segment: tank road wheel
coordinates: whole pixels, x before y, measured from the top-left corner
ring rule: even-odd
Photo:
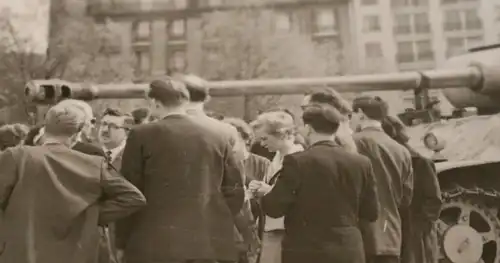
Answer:
[[[439,263],[496,263],[500,262],[500,222],[497,216],[498,209],[485,206],[477,198],[469,199],[461,197],[446,200],[436,225],[438,235],[440,242],[440,252]]]

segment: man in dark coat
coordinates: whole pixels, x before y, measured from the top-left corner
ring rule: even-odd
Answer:
[[[189,100],[189,94],[184,84],[174,80],[169,79],[153,81],[150,85],[149,97],[157,104],[158,110],[162,111],[164,117],[157,122],[141,125],[132,129],[129,134],[123,156],[122,175],[144,192],[149,204],[133,216],[116,224],[117,237],[116,242],[117,248],[124,249],[124,258],[127,263],[152,263],[236,261],[238,256],[234,234],[234,217],[242,208],[244,197],[242,176],[233,157],[232,148],[226,136],[211,128],[204,127],[206,123],[187,115],[184,109]]]
[[[439,217],[443,201],[442,200],[440,187],[434,163],[421,155],[408,145],[409,137],[406,133],[406,128],[402,122],[392,116],[388,116],[383,123],[383,130],[392,138],[408,149],[412,156],[412,164],[414,172],[414,193],[410,207],[401,211],[403,236],[403,240],[401,255],[401,263],[434,263],[438,261],[439,254],[437,233],[434,224]]]
[[[379,210],[373,172],[370,162],[366,157],[349,152],[332,141],[333,137],[339,126],[341,120],[339,112],[332,107],[323,107],[316,105],[305,108],[303,115],[303,119],[311,146],[305,151],[285,156],[282,169],[275,185],[271,192],[264,196],[262,201],[264,212],[268,215],[275,218],[285,216],[285,237],[283,243],[282,259],[283,263],[302,263],[306,262],[323,263],[365,263],[362,237],[358,225],[359,218],[372,222],[377,219]]]
[[[20,262],[27,263],[92,263],[96,261],[99,237],[97,227],[128,215],[145,205],[145,199],[138,189],[122,178],[109,173],[104,158],[87,155],[74,151],[69,148],[80,134],[86,115],[79,109],[66,105],[56,105],[47,112],[46,119],[44,144],[39,146],[25,146],[9,149],[0,155],[0,207],[4,211],[0,232],[0,263]]]
[[[379,196],[378,202],[382,208],[379,218],[374,224],[362,224],[366,251],[369,262],[399,262],[402,242],[402,235],[400,210],[410,205],[413,191],[413,177],[411,157],[409,151],[386,134],[382,128],[382,122],[387,115],[388,107],[384,101],[377,97],[363,96],[355,99],[353,103],[353,123],[358,125],[354,138],[357,145],[358,152],[364,155],[370,159],[374,170],[376,183]]]

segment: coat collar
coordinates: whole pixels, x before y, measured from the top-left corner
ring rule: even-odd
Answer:
[[[314,144],[310,145],[309,149],[310,148],[318,146],[323,146],[323,145],[325,146],[336,147],[340,146],[335,141],[329,140],[324,140],[316,142]]]

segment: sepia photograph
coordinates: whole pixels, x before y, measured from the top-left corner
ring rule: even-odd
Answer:
[[[500,263],[500,0],[0,0],[0,263]]]

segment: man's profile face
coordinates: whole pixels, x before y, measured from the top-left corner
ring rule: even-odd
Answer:
[[[100,142],[104,144],[111,144],[117,146],[124,140],[125,140],[127,135],[127,131],[125,125],[125,118],[127,117],[121,116],[117,116],[105,115],[102,119],[100,123],[98,133]]]

